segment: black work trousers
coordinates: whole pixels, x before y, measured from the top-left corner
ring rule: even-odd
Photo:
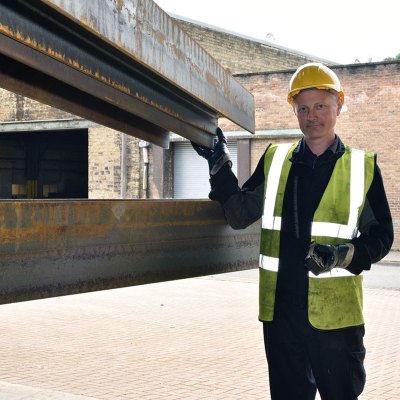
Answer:
[[[323,331],[313,328],[308,321],[307,308],[306,302],[299,302],[295,299],[288,298],[287,301],[280,301],[275,308],[274,322],[263,322],[265,347],[268,364],[271,400],[315,400],[317,388],[322,400],[356,400],[363,390],[365,383],[365,371],[364,367],[365,349],[363,344],[364,330],[363,326],[331,331]]]

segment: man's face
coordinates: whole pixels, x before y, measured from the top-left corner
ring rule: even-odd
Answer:
[[[311,141],[322,140],[326,139],[327,140],[333,139],[335,135],[335,130],[336,120],[340,113],[342,104],[336,95],[326,90],[310,89],[301,92],[296,96],[294,110],[298,120],[299,126],[304,135],[306,140]]]

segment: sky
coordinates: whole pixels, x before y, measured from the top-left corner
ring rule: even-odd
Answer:
[[[166,12],[211,25],[257,39],[341,64],[372,62],[380,61],[388,57],[394,57],[400,53],[400,25],[396,7],[397,0],[338,0],[329,2],[312,0],[295,1],[289,0],[153,0]]]

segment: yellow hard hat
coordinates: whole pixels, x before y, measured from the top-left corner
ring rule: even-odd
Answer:
[[[334,90],[344,104],[344,93],[337,75],[328,67],[320,63],[308,63],[299,67],[293,75],[290,82],[287,100],[294,107],[294,97],[303,90],[313,88],[325,90]]]

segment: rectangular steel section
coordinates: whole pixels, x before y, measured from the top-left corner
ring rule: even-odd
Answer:
[[[147,67],[204,104],[251,132],[255,132],[254,107],[254,100],[252,95],[246,90],[215,60],[185,32],[178,25],[173,19],[151,0],[122,0],[117,2],[109,0],[94,0],[82,2],[71,0],[48,0],[47,3],[51,3],[57,6],[71,18],[79,21],[86,26],[88,30],[95,32],[106,41],[110,42]]]
[[[256,224],[246,230],[236,231],[227,226],[220,205],[207,200],[191,201],[156,200],[104,201],[4,201],[0,202],[0,303],[6,303],[156,282],[252,268],[258,264],[259,231],[260,227]]]

